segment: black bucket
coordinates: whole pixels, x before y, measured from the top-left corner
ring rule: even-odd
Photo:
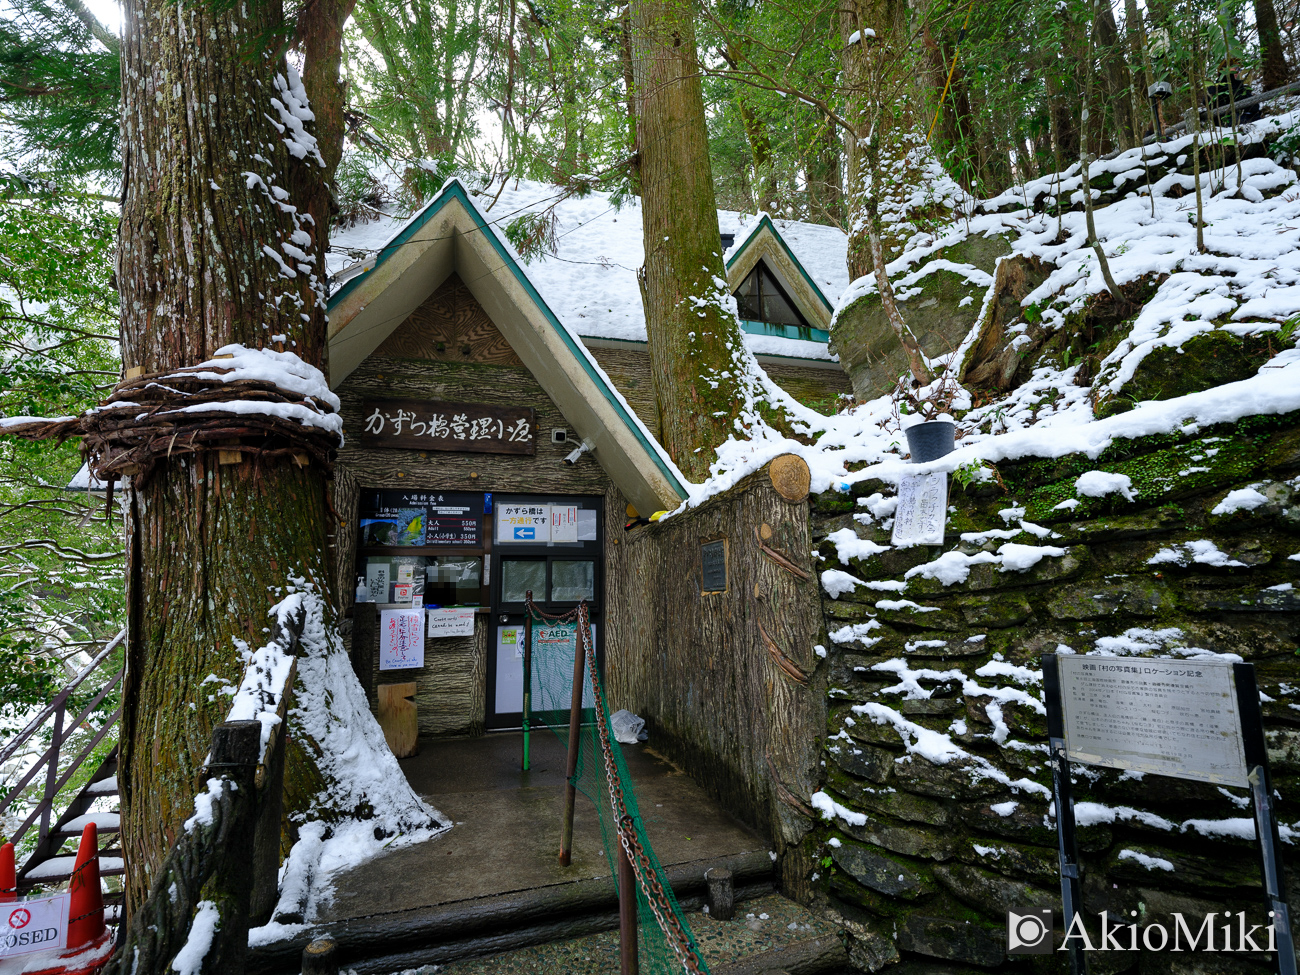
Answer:
[[[912,463],[924,463],[941,458],[954,449],[955,441],[955,423],[948,420],[935,420],[920,423],[905,429]]]

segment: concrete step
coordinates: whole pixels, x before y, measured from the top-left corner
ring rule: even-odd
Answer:
[[[615,885],[609,877],[574,881],[527,890],[372,916],[322,922],[291,938],[249,948],[246,975],[298,975],[303,948],[315,938],[327,934],[337,942],[340,966],[362,975],[378,975],[426,965],[439,965],[570,939],[618,928],[618,901]],[[674,865],[665,872],[683,911],[698,912],[706,897],[705,871],[714,866],[732,870],[738,902],[769,894],[773,891],[773,863],[766,849],[741,854]]]

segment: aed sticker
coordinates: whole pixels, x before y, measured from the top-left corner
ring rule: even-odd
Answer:
[[[502,645],[514,645],[518,643],[518,638],[519,630],[515,628],[501,630],[500,635],[500,641]]]

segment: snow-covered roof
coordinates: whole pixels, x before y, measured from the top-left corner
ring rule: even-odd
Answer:
[[[581,197],[565,197],[561,188],[537,182],[511,179],[503,188],[497,184],[473,195],[489,223],[500,231],[522,216],[552,210],[556,250],[526,262],[526,277],[569,332],[583,339],[646,342],[644,315],[636,272],[643,263],[641,202],[634,197],[617,208],[609,194],[593,191]],[[773,268],[786,285],[797,284],[789,278],[800,277],[811,289],[790,288],[798,302],[806,289],[816,293],[801,309],[812,325],[825,330],[831,306],[848,285],[846,235],[833,227],[719,210],[719,233],[734,235],[734,242],[724,255],[733,290],[754,264],[747,252],[771,233],[781,246],[763,254],[767,259],[783,248],[791,266]],[[378,253],[396,237],[409,220],[384,218],[334,233],[329,267],[335,287],[347,287],[348,278],[367,273]],[[824,341],[809,341],[781,336],[746,334],[746,342],[755,354],[828,362],[832,359]],[[817,310],[818,298],[828,312]]]
[[[661,446],[640,421],[576,334],[557,316],[535,284],[516,251],[459,180],[452,179],[429,204],[396,229],[374,255],[371,269],[351,277],[336,290],[329,301],[330,385],[335,388],[369,355],[435,290],[454,273],[458,275],[535,378],[584,440],[592,440],[597,461],[638,511],[654,511],[672,507],[687,496],[686,481]]]

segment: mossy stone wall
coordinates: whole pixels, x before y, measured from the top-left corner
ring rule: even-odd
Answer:
[[[1039,681],[1040,656],[1063,645],[1081,654],[1108,648],[1149,656],[1231,652],[1256,665],[1281,823],[1300,820],[1300,603],[1293,585],[1300,577],[1300,415],[1247,417],[1239,423],[1115,443],[1095,459],[1078,454],[997,465],[1000,481],[950,487],[946,545],[887,550],[843,564],[827,535],[845,528],[881,546],[890,546],[887,505],[895,486],[871,480],[813,498],[811,527],[821,569],[848,572],[859,584],[835,598],[822,592],[830,665],[823,798],[838,804],[813,835],[818,894],[844,918],[855,965],[872,972],[1064,971],[1063,955],[1008,956],[1004,911],[1053,907],[1062,936],[1055,822],[1048,814],[1051,781]],[[1246,911],[1254,923],[1267,923],[1257,844],[1224,834],[1252,814],[1243,790],[1076,766],[1076,803],[1097,803],[1079,834],[1085,914],[1167,925],[1178,911],[1197,927],[1208,912]],[[1271,970],[1263,956],[1112,951],[1090,956],[1091,972],[1246,972]],[[992,552],[1007,541],[1064,550],[1019,573],[994,564],[973,565],[967,580],[949,585],[916,574],[898,591],[907,571],[952,550]],[[1096,469],[1129,475],[1136,498],[1077,496],[1075,479]],[[1253,486],[1267,501],[1251,510],[1213,514],[1229,491]],[[1300,846],[1284,842],[1291,904],[1300,905]],[[945,762],[941,750],[916,746],[926,730],[947,736],[954,748]],[[1209,540],[1224,557],[1199,562],[1185,543]],[[1023,528],[1013,540],[977,534]],[[1180,558],[1151,563],[1166,549]]]

